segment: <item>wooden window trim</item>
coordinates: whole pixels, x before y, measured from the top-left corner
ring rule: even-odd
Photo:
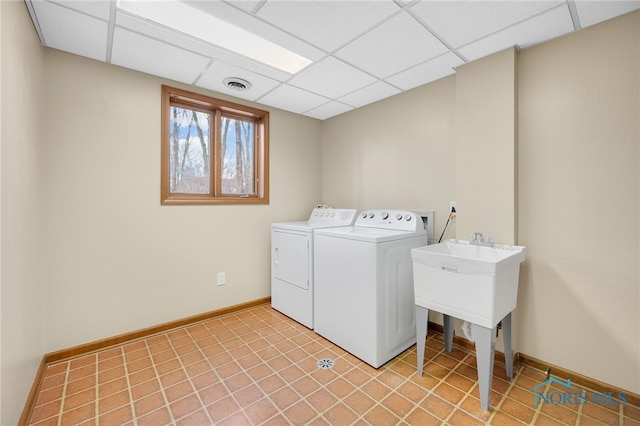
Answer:
[[[227,204],[269,204],[269,113],[266,111],[184,90],[163,85],[161,107],[161,205],[204,205]],[[211,132],[213,136],[210,149],[210,168],[211,180],[210,184],[211,194],[171,193],[169,180],[170,176],[170,137],[171,133],[170,124],[170,109],[172,104],[211,113],[216,123],[220,123],[222,115],[254,120],[256,138],[254,150],[254,182],[256,195],[250,196],[221,195],[222,180],[218,178],[220,166],[220,147],[221,143],[219,131]]]

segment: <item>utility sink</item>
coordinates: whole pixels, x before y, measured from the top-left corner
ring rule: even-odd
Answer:
[[[458,318],[471,323],[469,339],[475,341],[481,409],[489,411],[497,324],[502,321],[505,352],[505,368],[507,377],[513,378],[513,357],[511,345],[511,313],[516,306],[520,263],[525,259],[525,248],[521,246],[497,245],[485,240],[480,233],[476,233],[470,241],[458,240],[447,240],[443,243],[411,249],[413,265],[417,341],[417,374],[422,375],[424,358],[425,342],[429,310],[443,313],[445,351],[451,351],[454,328],[453,319]]]
[[[520,246],[493,244],[495,245],[472,245],[469,241],[453,239],[437,244],[411,249],[413,264],[415,300],[416,305],[431,309],[485,327],[493,329],[500,321],[516,307],[520,264],[525,258],[525,248]]]

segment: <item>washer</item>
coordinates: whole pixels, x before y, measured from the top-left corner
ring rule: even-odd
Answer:
[[[314,230],[322,228],[352,225],[355,219],[356,209],[314,208],[307,222],[295,222],[273,223],[271,229],[271,303],[273,308],[288,316],[309,328],[313,329],[314,325],[313,300],[314,296],[313,269],[313,242]]]
[[[372,366],[377,368],[416,343],[414,308],[413,269],[410,249],[427,245],[427,234],[420,216],[413,212],[397,210],[370,210],[360,213],[353,226],[315,230],[314,239],[314,308],[316,332]]]

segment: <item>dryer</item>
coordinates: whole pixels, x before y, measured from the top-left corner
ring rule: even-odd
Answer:
[[[372,366],[377,368],[416,343],[414,308],[413,273],[411,249],[427,245],[427,232],[420,216],[413,212],[394,210],[369,210],[360,213],[352,226],[316,230],[314,237],[314,331]]]
[[[309,328],[314,329],[314,321],[313,300],[314,296],[313,263],[313,244],[314,230],[323,228],[352,225],[355,219],[356,209],[315,208],[311,213],[308,221],[296,222],[273,223],[271,227],[271,303],[273,308],[288,316]]]

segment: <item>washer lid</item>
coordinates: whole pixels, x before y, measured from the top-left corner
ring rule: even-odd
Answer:
[[[406,231],[390,229],[354,226],[348,227],[342,227],[322,229],[315,231],[315,235],[322,235],[335,238],[339,238],[377,243],[409,238],[422,237],[426,238],[427,234],[426,230],[410,231]]]

